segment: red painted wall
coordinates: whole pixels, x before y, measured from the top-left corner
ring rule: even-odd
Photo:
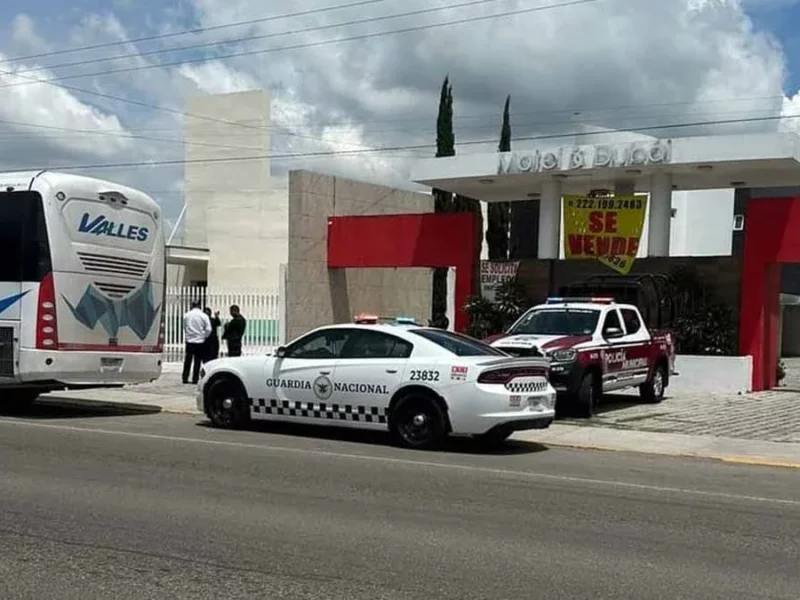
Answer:
[[[775,388],[779,318],[780,263],[800,263],[800,198],[765,198],[748,201],[745,217],[745,241],[741,296],[739,349],[741,355],[753,355],[753,391]]]
[[[476,266],[477,224],[475,215],[468,213],[448,213],[442,214],[425,213],[415,214],[331,217],[328,221],[328,268],[407,267],[456,267],[455,294],[456,309],[454,326],[457,331],[464,331],[468,323],[463,308],[468,296],[475,293],[476,285],[475,278]]]

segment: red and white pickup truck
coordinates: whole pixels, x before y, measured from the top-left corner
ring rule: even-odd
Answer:
[[[638,386],[641,398],[648,402],[661,402],[671,376],[675,375],[675,353],[672,335],[665,331],[648,331],[636,306],[616,303],[611,298],[549,298],[546,304],[534,306],[526,312],[504,333],[486,339],[492,346],[513,356],[545,356],[551,358],[550,379],[553,386],[562,398],[559,402],[571,414],[587,418],[593,416],[603,393]]]

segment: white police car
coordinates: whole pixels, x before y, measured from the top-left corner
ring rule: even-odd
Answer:
[[[556,394],[548,380],[549,358],[515,358],[472,338],[444,330],[418,326],[409,320],[397,319],[390,325],[375,317],[362,315],[354,323],[320,327],[277,349],[274,356],[252,356],[218,359],[206,364],[199,383],[197,405],[216,427],[240,428],[250,420],[272,420],[390,431],[398,443],[413,448],[433,447],[449,434],[477,436],[493,444],[504,440],[515,431],[548,428],[554,419]]]

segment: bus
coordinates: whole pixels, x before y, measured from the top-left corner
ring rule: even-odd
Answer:
[[[164,338],[166,255],[162,212],[158,204],[143,192],[108,181],[70,174],[43,171],[35,172],[0,173],[0,409],[6,403],[28,405],[41,394],[59,390],[119,386],[156,380],[161,375]]]

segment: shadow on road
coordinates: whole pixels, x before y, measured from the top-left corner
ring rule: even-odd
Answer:
[[[282,435],[300,438],[313,438],[357,444],[365,444],[388,447],[392,445],[391,438],[388,432],[368,431],[342,427],[320,426],[290,423],[258,421],[253,423],[246,429],[249,431]],[[498,446],[487,446],[474,439],[452,437],[447,439],[443,446],[435,451],[457,454],[506,455],[517,455],[538,453],[549,449],[545,446],[537,443],[515,440],[510,440]],[[211,428],[209,421],[200,421],[197,426]]]
[[[88,401],[67,401],[59,399],[40,399],[32,404],[21,408],[0,405],[0,416],[18,418],[28,420],[81,419],[99,417],[109,417],[132,416],[155,414],[162,412],[159,407],[151,407],[144,405],[114,405]]]

